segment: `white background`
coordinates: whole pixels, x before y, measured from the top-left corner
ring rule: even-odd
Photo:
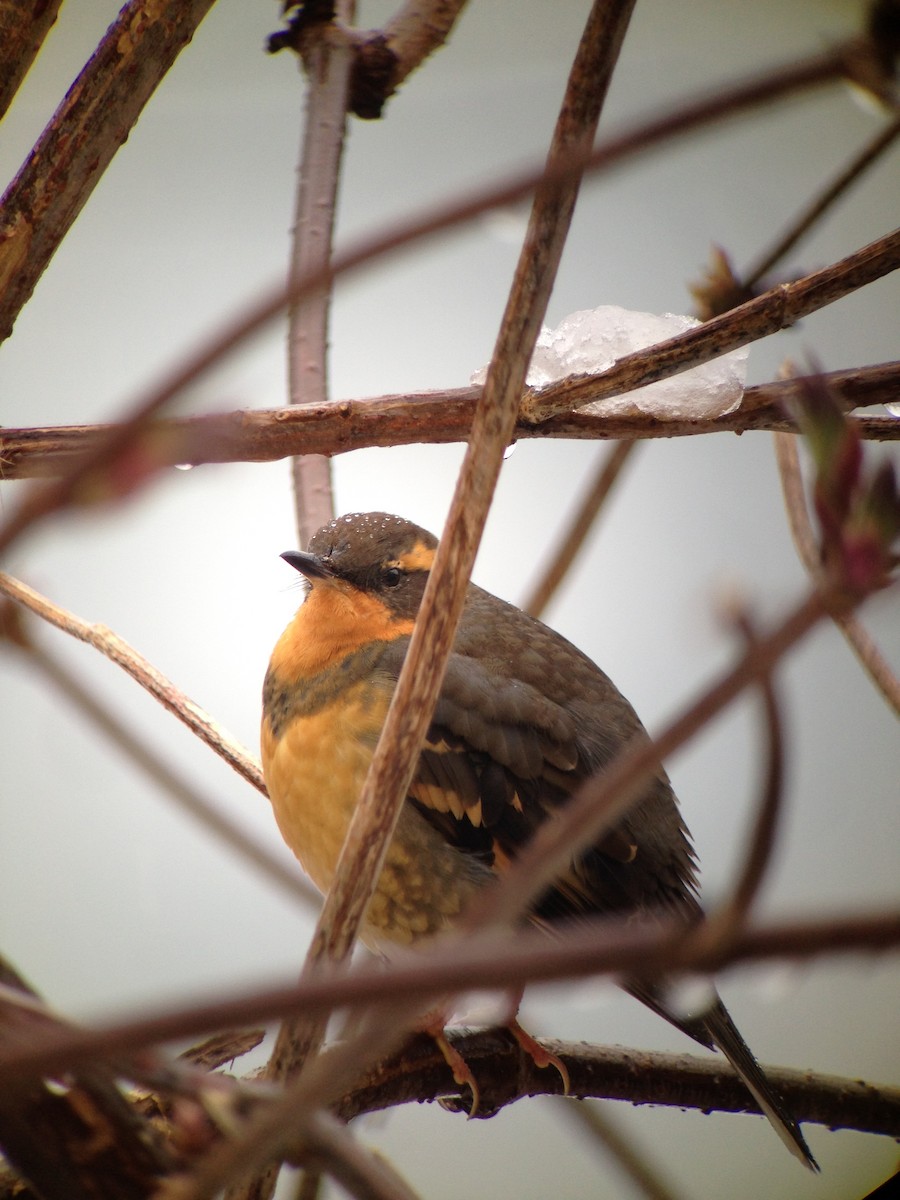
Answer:
[[[113,418],[136,392],[285,269],[302,114],[302,85],[292,55],[264,56],[263,39],[278,26],[277,6],[221,0],[166,79],[57,254],[0,354],[3,425],[77,423]],[[312,920],[183,817],[14,655],[3,654],[0,681],[0,946],[56,1007],[76,1018],[98,1019],[295,976]],[[255,752],[261,681],[270,648],[300,597],[279,552],[296,544],[286,463],[175,471],[119,511],[54,520],[19,543],[3,566],[86,618],[111,625]],[[643,446],[547,619],[605,666],[653,730],[698,690],[733,649],[716,611],[723,593],[738,587],[764,618],[783,612],[804,586],[785,528],[769,436],[719,436]],[[688,289],[717,241],[743,266],[756,258],[787,220],[880,126],[843,88],[834,86],[693,137],[586,186],[547,319],[608,302],[650,311],[691,311]],[[339,242],[543,157],[587,5],[473,0],[447,47],[408,82],[377,123],[353,122],[341,197]],[[784,835],[760,908],[769,915],[869,909],[897,898],[897,727],[834,630],[821,630],[784,667],[791,752]],[[341,284],[334,310],[331,369],[335,398],[463,384],[489,357],[517,254],[518,213],[424,245]],[[853,29],[860,4],[641,0],[603,117],[606,131],[712,85],[822,48]],[[566,1127],[564,1105],[532,1101],[481,1124],[422,1107],[370,1122],[363,1130],[427,1196],[633,1197],[631,1186]],[[732,972],[719,981],[733,1014],[761,1060],[897,1083],[896,966],[864,957],[788,970]],[[898,1152],[890,1140],[808,1128],[823,1175],[808,1178],[759,1120],[607,1105],[684,1197],[861,1198],[894,1169]],[[475,574],[478,582],[515,602],[536,576],[601,448],[584,443],[522,442],[506,464]],[[757,714],[749,702],[718,722],[670,765],[713,901],[730,877],[756,790]],[[288,861],[265,803],[96,652],[39,629],[53,649],[173,764]],[[895,276],[837,304],[751,351],[751,382],[769,380],[787,355],[834,369],[895,358],[900,289]],[[335,461],[338,511],[387,509],[440,531],[462,451],[459,446],[360,451]],[[117,8],[116,4],[85,0],[67,5],[4,128],[0,165],[10,178]],[[535,992],[525,1015],[535,1033],[685,1051],[686,1039],[607,986],[594,983]],[[810,270],[848,253],[897,225],[900,159],[878,165],[786,265]],[[182,411],[278,406],[284,402],[283,328],[277,327],[195,390]],[[871,602],[865,618],[896,663],[900,654],[895,600]],[[24,485],[8,482],[0,493],[4,515],[13,511]],[[363,6],[361,22],[375,25],[389,6]]]

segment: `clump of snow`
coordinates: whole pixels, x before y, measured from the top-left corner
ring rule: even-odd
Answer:
[[[611,367],[619,358],[700,325],[698,319],[676,314],[652,314],[627,310],[617,306],[601,306],[595,309],[578,311],[565,318],[555,329],[541,328],[526,380],[531,387],[541,388],[569,375],[597,374]],[[745,385],[748,348],[741,348],[673,377],[647,385],[621,396],[607,398],[584,406],[582,411],[619,416],[651,415],[659,419],[710,418],[733,411],[740,403]],[[484,382],[485,369],[473,376],[473,383]]]

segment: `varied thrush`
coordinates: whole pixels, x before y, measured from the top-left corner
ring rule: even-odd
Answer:
[[[446,928],[521,849],[538,826],[588,777],[607,763],[643,727],[631,706],[598,667],[559,633],[471,583],[439,698],[366,920],[363,937],[369,944],[410,943]],[[319,889],[326,892],[398,678],[436,549],[437,538],[405,519],[382,513],[348,514],[316,532],[306,553],[286,552],[282,557],[308,581],[308,595],[274,649],[263,686],[262,766],[277,822],[287,843]],[[675,913],[692,922],[700,917],[694,855],[669,779],[662,769],[618,826],[581,855],[532,908],[530,920],[543,926],[587,914]],[[725,1054],[787,1146],[809,1167],[817,1166],[804,1140],[719,999],[695,1018],[669,1011],[663,989],[634,981],[627,990],[698,1042]],[[514,1022],[511,1027],[533,1050],[538,1046]]]

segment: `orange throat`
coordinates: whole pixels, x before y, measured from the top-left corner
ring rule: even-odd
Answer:
[[[383,602],[362,591],[339,582],[317,581],[277,643],[272,655],[270,666],[285,681],[313,678],[363,646],[379,641],[390,641],[411,634],[414,622],[410,619],[397,618]]]

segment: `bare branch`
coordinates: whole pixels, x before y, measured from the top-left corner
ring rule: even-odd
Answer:
[[[543,389],[525,396],[522,406],[523,419],[536,422],[601,399],[628,392],[644,384],[667,378],[796,324],[800,318],[826,306],[900,267],[900,228],[823,269],[788,283],[782,284],[687,331],[643,350],[623,356],[608,370],[592,376],[570,378],[547,399]]]
[[[87,622],[54,603],[24,583],[0,572],[0,592],[52,625],[73,637],[92,646],[120,667],[247,781],[267,796],[259,765],[233,737],[133,648],[105,625]]]
[[[316,24],[303,36],[303,60],[307,76],[306,109],[291,255],[289,289],[294,289],[299,280],[325,272],[331,260],[337,192],[345,138],[347,101],[354,49],[342,26],[334,21]],[[288,308],[288,370],[290,402],[295,405],[322,404],[328,402],[327,355],[331,291],[326,285],[298,297]],[[322,455],[295,456],[291,464],[297,522],[301,546],[305,546],[314,532],[334,516],[330,462]]]
[[[337,454],[373,446],[466,441],[470,437],[475,406],[483,389],[470,387],[408,395],[389,395],[293,409],[251,410],[153,422],[144,435],[154,442],[156,463],[162,466],[244,461],[273,461],[301,453]],[[534,426],[517,421],[514,438],[629,439],[659,438],[757,430],[793,430],[793,424],[783,409],[786,401],[796,394],[802,380],[783,380],[748,388],[737,411],[709,420],[664,421],[651,417],[611,417],[580,410]],[[78,454],[92,453],[113,426],[99,425],[0,429],[0,477],[11,480],[52,476],[64,472]],[[848,409],[900,401],[900,362],[832,372],[821,377]],[[862,435],[885,440],[900,439],[900,420],[893,418],[858,418],[853,418]],[[565,388],[565,380],[553,387]]]
[[[636,443],[632,441],[616,441],[598,465],[588,490],[570,521],[569,528],[552,559],[522,606],[532,616],[541,617],[579,552],[601,509],[608,497]]]
[[[570,1072],[572,1097],[616,1100],[727,1112],[759,1112],[735,1073],[718,1058],[640,1051],[614,1046],[593,1046],[541,1038],[540,1045],[560,1057]],[[852,1128],[896,1138],[900,1129],[900,1088],[766,1064],[764,1071],[799,1121],[819,1123],[833,1129]],[[485,1116],[490,1117],[507,1104],[538,1095],[561,1095],[562,1082],[558,1074],[538,1067],[501,1029],[450,1034],[453,1044],[484,1082]],[[410,1102],[420,1102],[458,1090],[440,1053],[421,1036],[404,1047],[402,1053],[379,1065],[346,1099],[339,1111],[346,1117]]]
[[[404,801],[417,756],[435,704],[493,490],[515,422],[516,406],[563,246],[577,191],[577,180],[539,188],[482,398],[476,408],[471,438],[446,526],[430,575],[404,666],[337,866],[335,878],[307,958],[307,968],[326,957],[341,960],[350,952],[381,869],[386,849]],[[590,144],[631,8],[630,0],[616,0],[612,4],[595,3],[576,56],[549,157],[551,163]],[[277,1077],[284,1077],[321,1037],[322,1026],[284,1032],[272,1063]]]
[[[57,689],[135,765],[187,814],[256,869],[264,879],[277,885],[293,899],[318,908],[320,901],[318,894],[295,869],[290,868],[227,816],[215,802],[200,792],[179,775],[159,754],[131,732],[109,707],[92,694],[64,664],[30,638],[26,645],[19,644],[32,662]],[[4,577],[0,575],[0,589],[4,584]]]
[[[24,3],[20,0],[3,0],[0,4],[0,119],[4,116],[56,19],[62,0],[48,0],[41,4]]]
[[[212,5],[212,0],[129,0],[79,75],[0,203],[0,341],[8,337],[19,313],[59,245],[159,83]]]
[[[855,41],[816,58],[806,60],[669,110],[662,118],[653,119],[610,140],[585,157],[565,156],[550,168],[531,172],[435,209],[335,256],[329,268],[288,288],[279,285],[218,331],[184,362],[176,366],[132,406],[130,416],[86,456],[70,466],[65,477],[32,493],[0,528],[0,551],[4,550],[34,522],[71,503],[87,478],[105,473],[114,462],[134,445],[148,421],[164,406],[240,344],[277,316],[287,304],[330,283],[342,274],[409,243],[457,226],[484,212],[512,204],[530,194],[541,181],[548,188],[579,176],[583,170],[604,170],[671,137],[687,133],[695,127],[774,100],[789,93],[830,82],[858,69],[859,46]]]

